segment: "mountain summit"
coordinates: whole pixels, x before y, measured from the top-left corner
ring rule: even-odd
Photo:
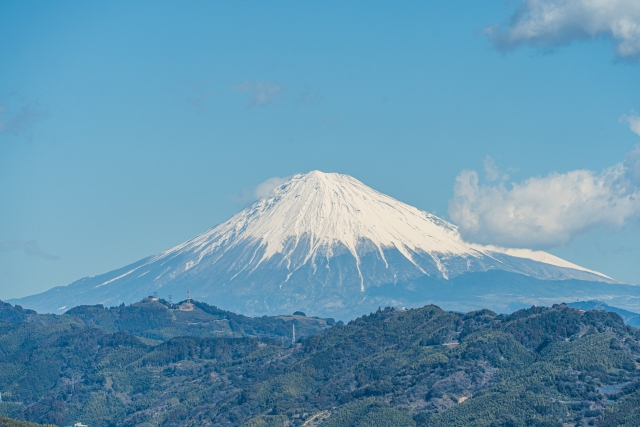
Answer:
[[[634,294],[636,287],[623,285],[600,273],[575,265],[544,252],[490,247],[466,243],[461,238],[455,226],[437,217],[374,190],[349,175],[314,171],[295,176],[275,189],[270,197],[260,200],[214,228],[182,244],[118,270],[99,276],[82,279],[70,285],[14,301],[41,311],[59,312],[79,304],[113,305],[132,302],[154,292],[181,297],[189,287],[194,298],[231,310],[250,315],[275,314],[302,310],[314,315],[348,318],[367,313],[379,306],[417,306],[429,302],[437,302],[448,308],[464,310],[486,306],[503,310],[575,296],[593,299],[624,289],[623,294]]]

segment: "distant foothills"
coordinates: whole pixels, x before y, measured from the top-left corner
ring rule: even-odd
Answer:
[[[133,304],[106,308],[100,305],[74,307],[60,315],[44,314],[0,301],[0,427],[32,427],[37,425],[107,427],[115,426],[368,427],[621,426],[640,426],[640,330],[623,322],[637,322],[637,315],[596,301],[561,304],[519,310],[511,314],[500,314],[484,309],[466,313],[448,312],[432,305],[412,309],[384,308],[346,323],[332,319],[311,317],[302,311],[278,316],[246,317],[207,304],[189,299],[175,303],[150,295]]]
[[[158,291],[167,299],[172,295],[184,295],[189,287],[194,298],[220,308],[249,316],[275,315],[299,310],[313,316],[348,321],[386,306],[412,308],[434,303],[448,310],[464,312],[486,308],[505,314],[532,305],[548,305],[570,301],[604,300],[611,305],[632,311],[640,311],[640,286],[619,282],[605,275],[571,263],[544,252],[475,245],[463,241],[455,225],[380,193],[348,175],[313,171],[306,174],[297,175],[275,189],[269,197],[260,200],[214,228],[180,245],[111,272],[79,280],[67,286],[60,286],[40,294],[8,301],[44,313],[62,313],[74,306],[101,304],[108,306],[133,303]]]

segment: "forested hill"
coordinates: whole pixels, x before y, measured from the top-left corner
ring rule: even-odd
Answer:
[[[24,420],[65,425],[80,421],[91,426],[323,426],[327,427],[404,426],[640,426],[640,374],[638,367],[640,330],[626,326],[618,315],[601,311],[584,311],[559,305],[549,308],[532,308],[504,316],[485,310],[464,314],[450,313],[433,306],[404,311],[388,308],[311,336],[292,346],[277,339],[250,337],[176,337],[156,345],[123,332],[112,333],[74,321],[45,322],[12,320],[0,322],[0,391],[4,392],[0,413]]]
[[[46,425],[24,422],[25,421],[14,420],[6,417],[0,416],[0,427],[56,427],[52,425]]]
[[[280,339],[287,343],[291,342],[294,324],[296,329],[296,335],[301,338],[320,332],[336,324],[335,320],[309,317],[300,312],[288,315],[277,316],[249,317],[232,313],[204,303],[193,301],[193,310],[187,311],[178,309],[183,303],[173,304],[162,299],[146,298],[135,304],[106,308],[101,305],[74,307],[62,315],[39,314],[34,311],[0,301],[0,321],[12,323],[30,322],[45,325],[51,325],[72,322],[89,327],[94,327],[110,332],[124,332],[152,340],[163,341],[180,336],[225,337],[259,337]]]

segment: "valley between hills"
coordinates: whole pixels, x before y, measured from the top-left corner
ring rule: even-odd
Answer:
[[[504,316],[485,309],[467,313],[447,312],[433,305],[407,310],[385,308],[346,323],[306,316],[302,312],[285,316],[243,317],[194,300],[187,311],[162,299],[148,298],[139,303],[115,307],[79,306],[62,315],[41,314],[5,303],[0,304],[0,414],[27,422],[65,426],[78,422],[91,426],[302,426],[306,427],[427,426],[632,426],[640,425],[640,330],[625,324],[619,315],[604,311],[575,309],[563,304],[525,309]],[[13,426],[32,425],[1,419],[0,425]],[[298,336],[292,343],[294,326]]]

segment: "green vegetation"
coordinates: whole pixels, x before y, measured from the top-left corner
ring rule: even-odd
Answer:
[[[235,314],[201,302],[192,301],[195,308],[191,311],[178,310],[179,304],[173,304],[161,299],[146,298],[141,302],[127,306],[123,304],[117,307],[105,308],[101,305],[76,307],[68,311],[62,316],[55,316],[57,321],[64,320],[76,322],[88,327],[96,327],[109,332],[123,332],[157,341],[162,341],[181,336],[244,337],[248,336],[278,338],[289,344],[292,338],[292,325],[295,325],[297,337],[302,338],[325,330],[336,323],[333,319],[307,318],[296,314],[285,316],[266,316],[254,318]]]
[[[265,415],[255,417],[248,421],[242,424],[242,427],[280,427],[284,426],[287,422],[287,417],[280,415],[273,416]]]
[[[45,425],[26,422],[12,419],[0,415],[0,427],[56,427],[52,425]]]
[[[627,397],[612,405],[606,410],[604,415],[598,425],[604,427],[635,427],[640,426],[640,393],[638,393],[638,384],[629,384],[621,394],[627,396]]]
[[[141,324],[140,306],[115,308],[81,307],[63,316],[43,316],[7,305],[0,305],[0,385],[3,396],[0,413],[33,422],[67,425],[79,420],[91,426],[296,426],[314,427],[459,426],[640,426],[640,330],[626,326],[618,315],[601,311],[580,311],[560,304],[550,308],[533,307],[507,316],[484,310],[463,314],[445,312],[434,305],[407,311],[388,308],[306,337],[294,345],[266,329],[295,321],[320,321],[299,314],[285,318],[236,319],[235,315],[198,303],[197,316],[226,316],[227,322],[239,325],[229,335],[199,334],[167,338],[167,328],[181,329],[180,321],[165,322],[159,315]],[[174,311],[154,306],[161,313]]]
[[[344,405],[323,424],[323,427],[386,427],[390,426],[401,427],[413,427],[416,425],[413,419],[405,412],[390,407],[385,403],[375,399],[371,398],[360,401]]]

